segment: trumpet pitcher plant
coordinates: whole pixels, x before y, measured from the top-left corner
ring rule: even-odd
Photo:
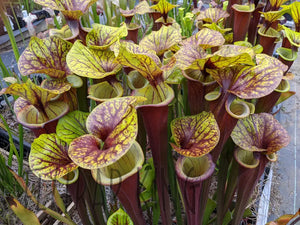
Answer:
[[[103,224],[154,224],[186,224],[229,224],[240,225],[248,200],[269,162],[276,161],[278,150],[289,144],[288,134],[270,112],[276,104],[280,103],[295,93],[289,90],[289,82],[294,76],[288,71],[296,56],[296,51],[299,46],[299,25],[300,5],[296,3],[282,7],[284,1],[268,0],[266,4],[255,1],[245,5],[238,1],[229,1],[227,12],[225,5],[212,4],[208,9],[193,9],[183,0],[185,8],[165,0],[141,1],[135,5],[133,1],[100,1],[97,6],[95,0],[35,0],[35,2],[61,12],[68,23],[60,29],[54,29],[49,32],[50,36],[42,39],[33,36],[20,58],[18,64],[21,75],[29,79],[25,82],[14,82],[1,90],[0,94],[17,95],[14,107],[17,122],[33,130],[36,136],[31,146],[29,165],[34,174],[42,179],[65,183],[84,225]],[[296,24],[296,31],[279,24],[279,18],[286,13],[291,14]],[[124,211],[109,208],[110,196],[106,196],[106,190],[109,185]],[[141,25],[140,29],[146,34],[129,40],[130,26],[133,22]],[[274,43],[263,39],[271,37],[278,42],[283,36],[283,45],[278,50],[279,60],[272,56]],[[46,209],[53,216],[68,224],[74,224],[66,213],[62,217]],[[212,180],[217,180],[217,190],[212,188]],[[37,81],[36,74],[41,74],[42,82]],[[88,27],[92,17],[97,21]],[[104,24],[120,24],[119,28]],[[103,10],[98,16],[97,9]],[[156,20],[150,25],[150,19]]]

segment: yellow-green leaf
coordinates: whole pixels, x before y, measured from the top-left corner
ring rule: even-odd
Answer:
[[[31,151],[29,157],[29,164],[31,169],[34,174],[43,179],[48,180],[54,180],[62,177],[72,171],[79,167],[69,158],[68,153],[68,148],[67,144],[63,141],[55,134],[43,134],[34,140],[33,144],[32,142]]]
[[[289,9],[284,9],[279,11],[275,11],[261,12],[261,13],[264,17],[265,20],[270,22],[272,23],[280,19],[283,15],[289,11]]]
[[[271,154],[276,152],[282,148],[288,145],[290,139],[287,132],[277,120],[271,114],[263,113],[258,114],[251,114],[249,117],[239,120],[231,135],[233,140],[236,145],[245,150],[257,152],[264,152],[267,154]]]
[[[93,28],[87,35],[86,40],[87,46],[94,49],[103,50],[108,49],[110,46],[123,37],[126,37],[128,33],[127,30],[126,24],[124,24],[120,27],[113,27],[105,25],[99,24],[93,24]]]
[[[125,213],[121,208],[119,209],[115,212],[108,218],[107,225],[134,225],[131,219],[127,213]]]
[[[297,31],[291,30],[291,29],[284,26],[283,27],[285,31],[285,34],[291,44],[297,47],[300,47],[300,32],[295,32]]]
[[[28,79],[26,83],[19,84],[19,83],[12,84],[5,89],[4,88],[4,92],[7,94],[16,95],[25,99],[31,103],[33,105],[39,108],[43,108],[47,103],[48,102],[55,97],[56,97],[56,94],[49,91],[37,85],[36,85]]]
[[[150,7],[147,1],[140,1],[133,9],[129,10],[130,9],[125,10],[120,8],[120,10],[121,14],[125,17],[131,17],[135,15],[133,14],[137,14],[142,15],[146,13],[149,13],[151,11],[150,8]]]
[[[59,118],[67,113],[69,109],[69,107],[67,103],[60,99],[54,100],[57,96],[57,95],[41,87],[34,84],[28,79],[27,83],[17,84],[12,84],[7,88],[3,90],[6,94],[7,93],[20,96],[16,101],[14,105],[14,110],[17,116],[18,121],[25,126],[34,128],[35,127],[43,127],[47,123]]]
[[[197,20],[203,20],[205,22],[212,23],[216,23],[216,24],[222,19],[229,17],[229,15],[225,10],[218,8],[207,8],[206,10],[202,11],[201,10],[199,16],[198,14]]]
[[[123,89],[121,83],[117,82],[110,83],[106,81],[99,83],[90,86],[88,92],[89,95],[87,97],[94,100],[98,102],[102,102],[116,97],[121,97],[123,94]]]
[[[51,9],[60,11],[69,19],[71,19],[78,20],[80,16],[82,16],[89,8],[92,4],[96,2],[96,0],[62,0],[64,1],[58,0],[34,0],[35,3],[51,8]]]
[[[72,43],[69,42],[55,36],[51,37],[46,39],[40,39],[36,37],[32,37],[28,46],[24,51],[20,57],[18,64],[19,69],[22,75],[26,76],[34,73],[44,73],[48,75],[53,78],[61,78],[72,73],[66,63],[66,58],[67,54],[72,47]]]
[[[72,86],[71,85],[66,79],[60,79],[50,80],[46,79],[42,81],[41,87],[55,94],[61,94],[70,90]]]
[[[230,45],[224,45],[222,46],[221,46],[220,50],[214,53],[212,57],[211,56],[208,63],[206,66],[210,68],[214,68],[215,67],[219,68],[223,68],[240,64],[251,65],[255,65],[253,61],[255,54],[253,49],[242,46]]]
[[[270,0],[270,3],[272,7],[272,11],[273,9],[274,11],[279,9],[280,6],[284,4],[284,3],[288,1],[289,0]]]
[[[241,98],[247,99],[258,98],[265,96],[271,93],[278,86],[282,79],[286,66],[277,59],[264,54],[257,54],[256,59],[257,65],[255,66],[237,65],[239,66],[228,67],[217,69],[206,69],[216,81],[226,90],[236,95]]]
[[[161,69],[160,70],[161,64],[160,60],[153,50],[148,49],[132,43],[127,42],[125,43],[121,43],[119,49],[119,53],[116,59],[117,62],[121,64],[132,68],[138,71],[142,75],[151,83],[156,82],[156,80],[161,81],[162,79],[162,75],[163,71]]]
[[[104,102],[97,106],[90,114],[87,119],[86,125],[90,134],[79,137],[73,140],[70,145],[69,151],[69,155],[74,162],[81,167],[88,169],[95,169],[110,165],[119,159],[129,150],[135,139],[137,134],[137,115],[136,110],[133,106],[138,99],[134,97],[124,97],[122,98],[116,98]]]
[[[170,3],[166,0],[160,0],[158,3],[152,6],[151,7],[151,8],[160,12],[161,14],[165,15],[169,14],[167,13],[174,8],[180,6],[178,5],[174,5]]]
[[[10,207],[19,219],[21,220],[22,224],[27,225],[39,225],[40,223],[36,215],[30,210],[24,207],[17,199],[10,197],[9,197],[6,199]]]
[[[138,71],[134,70],[132,71],[127,75],[127,79],[128,83],[127,83],[130,89],[131,88],[133,90],[145,87],[149,82],[138,72]]]
[[[18,122],[25,126],[29,128],[40,128],[45,126],[46,124],[58,119],[68,113],[69,109],[69,107],[67,103],[62,101],[55,101],[51,102],[44,108],[42,110],[32,105],[27,101],[20,97],[16,101],[14,106],[14,110],[16,114]]]
[[[52,36],[56,36],[58,37],[66,40],[67,39],[71,39],[73,35],[71,30],[69,26],[67,25],[64,26],[60,29],[50,29],[49,31],[49,35]]]
[[[158,56],[164,55],[164,51],[165,52],[181,41],[181,35],[180,31],[176,29],[171,26],[163,26],[157,31],[153,31],[147,36],[140,41],[139,45],[146,48],[154,50]]]
[[[197,45],[187,42],[187,44],[184,44],[180,49],[174,56],[176,59],[176,64],[180,69],[185,70],[189,68],[192,69],[196,69],[201,70],[203,69],[205,64],[209,57],[209,56],[203,48]],[[196,41],[196,39],[191,37],[191,43],[193,39]]]
[[[90,49],[83,45],[80,41],[76,41],[74,44],[67,57],[67,61],[68,65],[74,73],[80,76],[98,79],[100,79],[110,75],[116,74],[120,69],[121,71],[122,66],[114,61],[115,59],[114,52],[110,51],[104,51],[96,49]]]
[[[203,28],[196,34],[197,44],[201,46],[204,49],[206,49],[214,47],[223,45],[225,42],[225,40],[220,32],[212,30],[207,28]]]
[[[291,4],[290,5],[291,15],[296,25],[296,27],[299,27],[300,21],[300,2],[296,1]]]
[[[143,102],[143,105],[155,104],[169,104],[172,100],[174,97],[174,92],[172,88],[170,86],[163,82],[162,82],[155,86],[155,87],[149,84],[142,88],[138,89],[133,92],[134,95],[137,96],[145,97],[147,100]]]
[[[150,7],[147,1],[141,1],[134,7],[135,13],[136,14],[143,15],[143,14],[151,12],[150,11]]]
[[[213,24],[203,24],[203,27],[210,28],[208,29],[214,30],[220,32],[224,37],[226,41],[226,33],[230,32],[233,29],[231,28],[222,28],[218,25],[215,23],[211,23]],[[229,42],[227,41],[227,43],[231,43]]]
[[[171,84],[180,84],[184,78],[182,71],[182,69],[181,71],[178,67],[174,67],[176,68],[170,72],[172,73],[167,73],[166,71],[166,75],[167,79],[166,78],[166,83]]]
[[[173,149],[183,156],[192,157],[200,157],[210,152],[217,145],[220,136],[220,132],[216,121],[212,113],[204,112],[193,116],[189,116],[178,118],[172,121],[171,124],[172,137],[174,138],[175,144],[171,143]]]

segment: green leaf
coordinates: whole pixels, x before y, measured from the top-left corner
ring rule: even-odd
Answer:
[[[107,225],[133,225],[133,223],[131,219],[127,213],[125,213],[121,208],[119,209],[115,212],[108,218]]]
[[[22,224],[27,225],[39,225],[40,223],[36,215],[30,210],[24,207],[18,200],[11,197],[9,197],[6,199],[10,207],[19,219],[21,220]]]
[[[253,114],[246,118],[239,120],[231,135],[232,138],[235,144],[241,148],[248,151],[259,152],[263,152],[269,155],[276,152],[282,148],[288,145],[290,139],[287,132],[277,120],[270,114],[264,113],[258,114]]]
[[[151,200],[152,196],[152,191],[145,190],[141,192],[139,196],[141,203],[145,203],[145,204],[145,205],[149,203],[146,203],[147,201]]]
[[[54,182],[52,184],[52,193],[56,204],[63,213],[70,219],[70,218],[67,211],[64,203],[63,200],[60,195],[58,191]]]
[[[203,20],[205,22],[210,23],[214,23],[216,24],[221,20],[225,18],[229,17],[229,15],[225,10],[218,8],[207,8],[206,10],[202,11],[200,11],[200,13],[197,18],[197,20]]]
[[[59,120],[56,128],[56,132],[59,137],[64,141],[69,144],[73,141],[72,140],[83,135],[88,133],[87,129],[86,128],[86,120],[89,114],[89,113],[78,111],[74,111],[69,113],[63,117]]]
[[[228,211],[226,212],[228,213],[226,213],[224,218],[223,221],[222,225],[228,225],[232,219],[232,212]]]
[[[155,51],[158,56],[159,56],[163,55],[166,51],[170,49],[181,41],[181,36],[180,31],[171,26],[163,26],[157,31],[153,31],[148,35],[140,41],[139,46],[141,46]]]
[[[93,24],[93,29],[87,34],[86,41],[88,47],[92,49],[102,50],[106,50],[107,49],[113,44],[122,38],[127,36],[128,32],[127,31],[126,24],[124,24],[120,27],[114,27],[98,24]]]
[[[286,100],[292,96],[296,94],[296,92],[292,91],[289,91],[281,93],[281,95],[277,102],[276,103],[277,106],[279,104]]]
[[[217,204],[216,201],[213,200],[209,198],[208,199],[205,210],[203,218],[203,225],[209,225],[208,223],[211,215],[215,209]]]
[[[44,73],[48,75],[53,78],[62,78],[72,73],[66,63],[66,58],[67,54],[72,47],[72,43],[69,42],[54,36],[49,38],[44,39],[40,39],[36,37],[32,37],[28,46],[24,51],[20,57],[18,64],[19,69],[22,75],[26,76],[35,73]]]
[[[29,157],[29,164],[32,171],[35,175],[43,179],[48,180],[54,180],[62,177],[73,171],[79,167],[76,164],[72,162],[68,155],[68,149],[67,144],[63,141],[59,139],[57,135],[53,133],[54,134],[43,134],[39,136],[40,137],[35,139],[31,146],[31,151]]]
[[[74,44],[67,57],[67,61],[68,65],[74,73],[80,76],[92,78],[96,79],[100,79],[108,76],[116,74],[117,72],[121,70],[122,66],[113,61],[115,60],[114,52],[110,51],[105,51],[93,49],[90,49],[83,45],[80,41],[76,41]]]
[[[87,119],[86,126],[90,134],[84,135],[73,140],[70,145],[69,151],[69,155],[74,162],[81,167],[88,169],[95,169],[107,166],[113,163],[124,155],[129,150],[135,139],[137,134],[137,115],[136,110],[133,106],[136,104],[137,98],[133,97],[124,97],[122,98],[115,98],[104,102],[96,107],[90,114]]]
[[[150,191],[153,185],[153,184],[155,177],[155,171],[153,162],[153,158],[150,158],[146,164],[144,164],[142,168],[139,172],[140,178],[140,182],[146,189],[146,190]]]
[[[217,144],[219,140],[220,136],[220,132],[216,121],[212,113],[203,112],[193,116],[188,116],[180,118],[174,119],[171,123],[171,130],[175,143],[171,143],[172,148],[180,154],[184,156],[191,157],[200,157],[210,152]]]

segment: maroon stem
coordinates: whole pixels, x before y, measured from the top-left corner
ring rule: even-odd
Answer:
[[[204,84],[200,82],[187,79],[188,89],[188,100],[190,108],[191,115],[194,115],[199,113],[203,111],[209,111],[209,106],[205,100],[204,96],[215,88],[217,85],[216,83],[205,85]]]
[[[169,181],[168,180],[168,163],[167,165],[168,157],[168,130],[167,126],[168,118],[168,105],[156,106],[146,105],[137,109],[141,112],[146,130],[148,135],[149,143],[151,148],[155,169],[155,177],[158,193],[160,206],[160,210],[162,219],[162,224],[167,225],[171,225],[170,202],[168,188]]]
[[[199,2],[197,0],[193,0],[193,3],[194,9],[197,9],[198,7],[197,3]]]
[[[103,216],[103,208],[104,203],[100,197],[99,192],[101,188],[98,183],[96,183],[92,177],[90,170],[82,169],[82,167],[79,171],[79,175],[78,179],[75,183],[67,185],[68,190],[71,195],[72,199],[75,204],[82,222],[85,225],[97,224],[98,225],[104,225],[105,223]]]
[[[56,133],[56,127],[58,122],[58,118],[57,120],[55,120],[45,124],[44,127],[38,128],[31,128],[31,130],[35,135],[37,139],[41,134],[45,134]]]
[[[270,113],[278,100],[280,98],[281,94],[280,92],[274,91],[268,95],[258,99],[258,100],[255,106],[255,113],[259,113],[264,112]]]
[[[118,184],[112,185],[111,187],[114,192],[120,201],[131,218],[134,224],[142,225],[146,225],[146,222],[143,216],[143,212],[141,206],[139,198],[139,175],[140,174],[136,173],[135,174]]]
[[[237,189],[237,199],[233,217],[233,221],[232,224],[235,225],[239,225],[243,217],[243,215],[249,199],[250,198],[257,183],[263,173],[268,160],[265,155],[261,154],[262,153],[258,153],[257,157],[258,157],[260,161],[258,166],[255,168],[247,168],[240,165],[239,168],[238,184]]]
[[[153,31],[157,31],[161,28],[162,24],[159,24],[155,22],[155,21],[161,17],[163,15],[159,12],[150,12],[149,15],[150,13],[150,17],[152,17],[153,21],[153,25],[152,29]]]
[[[126,36],[126,40],[130,40],[134,42],[136,45],[138,42],[138,32],[140,28],[141,27],[138,27],[134,29],[130,28],[132,29],[128,29],[128,35]]]
[[[233,40],[234,42],[239,41],[244,41],[248,30],[252,13],[253,12],[242,11],[236,10],[233,6],[232,9],[234,11],[234,15],[233,34]]]
[[[291,48],[292,46],[290,42],[287,37],[284,37],[282,41],[282,47],[287,48]]]
[[[274,51],[274,49],[276,45],[275,40],[276,42],[277,37],[271,37],[267,36],[259,35],[259,44],[263,46],[263,53],[268,54],[266,55],[272,56]]]
[[[227,8],[227,12],[231,15],[226,19],[226,27],[231,28],[233,28],[234,18],[232,7],[235,4],[241,4],[241,0],[229,0]]]
[[[226,142],[235,126],[236,126],[238,119],[235,118],[229,115],[226,110],[225,107],[226,102],[228,99],[234,97],[228,92],[223,92],[219,98],[217,100],[210,102],[210,108],[211,110],[214,115],[219,127],[220,131],[220,137],[219,141],[217,145],[211,153],[213,160],[214,163],[216,163],[221,152]]]
[[[255,45],[256,41],[257,32],[257,28],[259,21],[261,17],[261,13],[260,13],[263,9],[264,5],[263,4],[259,4],[256,8],[252,15],[252,19],[251,19],[248,30],[248,42],[249,42],[253,45]]]
[[[183,171],[182,161],[185,158],[179,158],[176,164],[176,174],[178,182],[184,202],[188,225],[202,224],[203,217],[206,205],[207,199],[208,194],[209,186],[205,185],[206,181],[209,180],[215,169],[215,165],[212,161],[211,155],[207,155],[210,166],[205,172],[197,177],[190,177],[190,174],[185,173],[192,173],[195,168],[191,168],[190,171]]]
[[[73,202],[74,202],[80,218],[83,225],[92,225],[92,224],[89,218],[87,211],[86,212],[87,206],[85,200],[84,201],[85,196],[86,186],[85,181],[82,175],[80,173],[78,179],[75,183],[67,185],[67,189],[71,196]]]

